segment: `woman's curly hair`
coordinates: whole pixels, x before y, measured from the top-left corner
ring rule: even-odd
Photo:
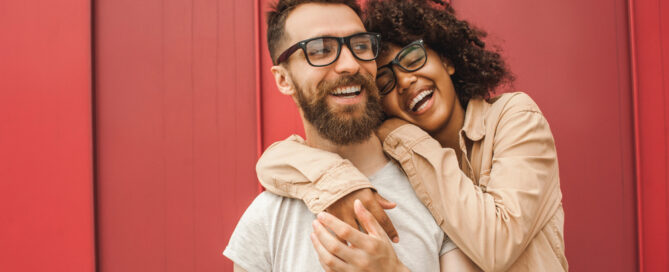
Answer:
[[[388,50],[387,42],[401,47],[422,38],[427,46],[449,61],[455,68],[455,73],[451,77],[458,97],[463,107],[467,107],[467,102],[474,97],[489,98],[501,84],[513,82],[513,77],[498,52],[487,50],[482,39],[486,36],[485,32],[470,26],[468,22],[456,18],[455,13],[450,5],[438,0],[369,0],[363,9],[365,13],[365,26],[368,31],[380,33],[384,44],[381,49],[381,55]]]

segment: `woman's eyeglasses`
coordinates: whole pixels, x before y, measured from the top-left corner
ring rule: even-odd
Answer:
[[[378,56],[379,46],[380,34],[368,32],[363,32],[344,37],[336,37],[330,36],[318,37],[305,40],[299,42],[290,47],[281,54],[276,61],[275,66],[285,61],[295,52],[301,48],[303,51],[307,61],[311,66],[320,67],[327,66],[335,62],[338,58],[343,44],[346,44],[356,59],[363,61],[369,61],[374,60]]]
[[[395,65],[406,72],[413,72],[422,68],[425,64],[427,60],[427,53],[422,39],[411,43],[400,50],[391,62],[378,68],[376,79],[377,86],[381,95],[386,95],[394,89],[397,81],[395,73],[392,66]]]

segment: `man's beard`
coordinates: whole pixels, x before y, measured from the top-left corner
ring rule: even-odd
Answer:
[[[366,77],[359,74],[349,76],[344,76],[333,82],[324,82],[319,83],[316,89],[316,93],[310,98],[306,97],[302,88],[296,86],[296,95],[298,103],[304,113],[304,118],[312,124],[323,137],[332,142],[339,145],[343,145],[359,143],[369,138],[375,129],[381,124],[383,117],[383,113],[377,88],[371,77]],[[327,103],[327,99],[331,92],[338,87],[348,85],[361,85],[361,91],[366,92],[367,98],[365,105],[364,112],[358,117],[354,116],[360,104],[339,106],[336,113]]]

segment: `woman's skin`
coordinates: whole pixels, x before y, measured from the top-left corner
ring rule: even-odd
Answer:
[[[464,111],[455,92],[450,76],[455,73],[455,68],[434,51],[426,47],[427,55],[427,63],[420,69],[413,72],[405,72],[396,66],[393,67],[397,81],[394,89],[382,98],[383,107],[387,115],[398,118],[388,120],[381,131],[376,131],[382,139],[391,131],[407,122],[413,123],[429,133],[445,147],[449,147],[456,151],[459,159],[461,153],[458,141],[458,134],[464,123]],[[356,200],[355,213],[358,221],[368,233],[362,233],[335,217],[326,213],[320,214],[314,222],[314,232],[311,238],[321,263],[326,271],[407,271],[397,258],[388,237],[372,215]],[[441,271],[480,271],[458,248],[440,256]],[[388,51],[377,59],[377,67],[390,63],[402,47],[391,44]],[[434,90],[432,96],[415,111],[410,108],[410,103],[417,95],[426,90]],[[326,229],[330,229],[341,239],[348,241],[351,245],[347,247]]]
[[[458,134],[464,123],[464,109],[457,96],[450,76],[456,72],[454,68],[449,61],[441,57],[434,51],[426,47],[427,55],[427,63],[420,69],[413,72],[405,72],[396,66],[393,67],[396,78],[396,84],[394,89],[382,98],[383,108],[387,115],[405,120],[418,126],[427,132],[444,146],[455,150],[459,159],[461,154],[458,139]],[[422,91],[434,89],[433,95],[420,110],[414,111],[408,107],[411,100]],[[390,49],[377,59],[378,66],[389,63],[402,47],[391,44]]]

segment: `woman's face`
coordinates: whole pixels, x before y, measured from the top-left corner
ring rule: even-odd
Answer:
[[[387,115],[400,118],[415,124],[430,133],[435,133],[446,127],[455,108],[461,108],[450,77],[455,71],[454,67],[445,59],[441,58],[435,51],[425,47],[427,54],[427,61],[423,67],[413,72],[407,72],[396,65],[392,66],[396,79],[395,87],[382,98],[382,105]],[[402,47],[395,45],[390,45],[389,50],[377,59],[377,66],[386,65],[395,58]]]

